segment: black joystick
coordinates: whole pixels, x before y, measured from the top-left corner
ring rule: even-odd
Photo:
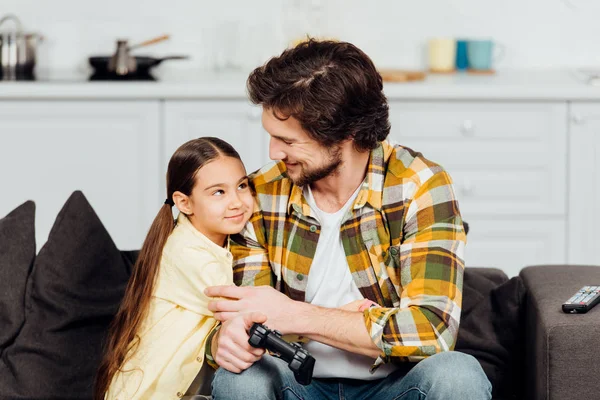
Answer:
[[[259,323],[254,323],[249,333],[249,344],[256,348],[263,348],[279,355],[281,359],[288,362],[289,369],[293,371],[297,382],[303,385],[309,385],[311,382],[315,360],[299,343],[290,343],[282,339],[282,334],[275,330],[271,330]]]

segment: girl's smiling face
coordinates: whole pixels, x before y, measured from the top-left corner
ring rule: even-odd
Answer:
[[[254,207],[254,200],[243,163],[238,158],[220,156],[201,167],[196,173],[195,178],[196,182],[190,196],[185,204],[184,210],[179,210],[186,214],[196,229],[218,245],[223,246],[228,235],[239,233],[243,228],[252,214]]]

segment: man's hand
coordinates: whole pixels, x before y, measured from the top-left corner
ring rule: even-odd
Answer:
[[[274,329],[278,330],[284,334],[288,333],[292,333],[290,323],[297,314],[296,310],[298,302],[292,300],[284,294],[269,286],[246,287],[228,286],[213,286],[206,289],[205,294],[210,297],[220,297],[226,299],[220,299],[209,302],[208,309],[214,313],[214,318],[220,321],[227,321],[235,317],[240,313],[260,312],[266,316],[266,323],[270,329]]]
[[[215,362],[221,367],[233,373],[239,373],[245,370],[261,358],[265,351],[264,349],[256,348],[252,347],[248,342],[249,336],[248,332],[254,323],[263,323],[267,320],[263,314],[256,312],[252,313],[239,314],[223,323],[222,326],[213,339],[212,351]]]

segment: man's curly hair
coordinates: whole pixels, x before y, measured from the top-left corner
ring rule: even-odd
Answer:
[[[328,147],[352,138],[356,150],[363,151],[372,149],[388,136],[390,129],[388,103],[383,91],[382,79],[370,58],[362,51],[350,43],[309,39],[293,48],[287,49],[279,56],[271,59],[265,64],[255,69],[246,81],[250,100],[256,104],[272,110],[277,118],[283,120],[292,117],[298,120],[305,131],[321,144]]]

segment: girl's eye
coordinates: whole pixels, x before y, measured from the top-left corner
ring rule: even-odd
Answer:
[[[248,187],[248,183],[244,183],[246,182],[242,183],[241,183],[238,188],[244,190],[242,189],[246,189]]]
[[[218,190],[214,192],[213,195],[220,196],[224,194],[224,191],[222,190]]]

